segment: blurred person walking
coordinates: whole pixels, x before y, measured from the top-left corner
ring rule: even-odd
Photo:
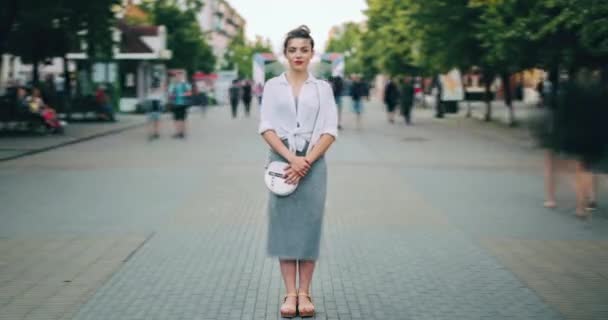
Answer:
[[[318,258],[327,187],[327,167],[324,156],[337,136],[337,111],[331,86],[326,82],[316,79],[307,70],[314,53],[314,41],[307,26],[302,26],[287,33],[284,43],[284,53],[288,61],[288,70],[283,74],[268,81],[264,89],[259,132],[271,148],[270,161],[284,161],[289,163],[285,170],[288,183],[299,185],[292,195],[283,197],[270,193],[268,208],[269,225],[267,246],[269,255],[279,259],[281,272],[286,291],[280,310],[281,317],[295,317],[298,313],[302,317],[314,317],[315,309],[310,293],[310,289],[316,262]],[[296,274],[299,273],[299,283],[296,287]]]
[[[330,83],[331,83],[335,101],[337,107],[338,121],[338,129],[341,130],[342,128],[341,122],[342,118],[342,95],[344,86],[344,82],[341,76],[337,75],[339,76],[332,76],[330,79]]]
[[[395,112],[399,99],[399,90],[393,79],[391,77],[385,86],[383,96],[384,102],[386,106],[387,110],[388,122],[392,124],[395,122]]]
[[[532,133],[537,139],[539,147],[544,150],[543,168],[544,184],[544,190],[545,196],[543,206],[551,209],[556,207],[556,191],[558,168],[563,166],[563,162],[559,158],[559,145],[558,136],[556,130],[558,126],[555,109],[557,107],[553,104],[546,104],[538,117],[531,120],[531,125]]]
[[[168,89],[169,93],[169,99],[171,102],[170,107],[173,114],[176,132],[173,136],[174,138],[183,139],[186,135],[186,127],[187,111],[189,104],[189,100],[192,94],[192,87],[185,79],[185,75],[179,72],[174,78]]]
[[[153,88],[149,96],[150,100],[148,106],[148,118],[150,125],[148,140],[151,141],[160,138],[160,118],[162,114],[163,110],[162,104],[164,92],[163,88],[159,86],[158,88]]]
[[[444,118],[444,105],[443,96],[442,89],[443,91],[442,85],[439,74],[438,76],[434,77],[433,82],[433,90],[435,94],[435,110],[436,108],[435,117],[438,118]]]
[[[412,78],[408,76],[404,78],[401,85],[400,96],[401,115],[405,118],[405,123],[410,126],[411,123],[411,111],[414,101],[415,90],[412,82]]]
[[[361,129],[362,122],[362,118],[363,106],[362,99],[366,94],[367,89],[365,85],[362,81],[360,76],[356,74],[352,74],[352,81],[350,89],[350,93],[352,100],[352,106],[353,110],[356,115],[357,128]]]
[[[242,88],[242,99],[245,109],[246,118],[250,116],[250,109],[252,97],[252,87],[250,81],[246,80],[245,80],[242,85],[241,90]]]
[[[239,81],[235,78],[232,82],[231,86],[229,88],[229,98],[231,107],[231,111],[232,117],[233,119],[237,117],[237,110],[240,99],[241,93],[241,89],[239,85]]]
[[[591,217],[590,212],[596,208],[595,171],[600,170],[602,160],[605,156],[605,151],[608,144],[608,138],[603,127],[603,121],[608,117],[608,113],[603,106],[607,98],[606,91],[589,72],[584,70],[576,75],[575,80],[563,74],[557,86],[558,93],[545,92],[545,110],[539,121],[533,122],[535,134],[541,145],[545,150],[544,165],[545,189],[545,198],[544,207],[553,208],[557,206],[555,196],[557,168],[567,162],[574,170],[574,179],[573,184],[576,197],[575,216],[581,219],[585,220]],[[564,157],[568,160],[559,159]]]
[[[254,87],[254,93],[258,100],[258,106],[261,106],[262,100],[263,89],[263,85],[261,83],[257,83]]]
[[[607,98],[605,86],[600,83],[599,74],[585,69],[579,71],[573,79],[568,79],[559,91],[558,106],[560,147],[564,153],[572,157],[575,163],[575,170],[576,214],[578,218],[585,219],[590,218],[589,212],[595,209],[596,205],[595,184],[595,172],[598,165],[605,155],[608,139],[604,126],[605,119],[608,118],[608,111],[604,106]]]

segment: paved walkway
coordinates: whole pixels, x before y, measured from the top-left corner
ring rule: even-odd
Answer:
[[[277,319],[282,286],[277,262],[265,256],[266,192],[261,179],[268,148],[255,133],[256,118],[230,120],[228,108],[214,108],[204,117],[199,113],[191,114],[191,134],[185,141],[171,140],[169,122],[161,140],[146,143],[144,128],[137,129],[0,164],[0,285],[0,319]],[[322,249],[312,291],[320,319],[608,319],[608,219],[602,210],[591,223],[579,223],[573,216],[573,198],[565,182],[560,191],[560,209],[543,210],[539,152],[516,138],[487,133],[476,122],[433,118],[430,112],[417,110],[414,127],[386,124],[380,105],[370,104],[362,130],[353,129],[353,116],[345,109],[345,129],[328,155],[329,190]],[[601,198],[600,208],[608,206]]]
[[[118,122],[72,122],[67,125],[65,129],[65,133],[61,135],[52,134],[44,135],[33,133],[20,133],[0,132],[0,161],[4,160],[8,160],[31,154],[48,150],[77,142],[123,131],[144,124],[146,120],[145,115],[119,114],[117,116]]]

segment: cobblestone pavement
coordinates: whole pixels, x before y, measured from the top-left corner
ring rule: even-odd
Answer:
[[[415,126],[388,125],[379,104],[369,103],[363,128],[356,130],[352,116],[345,107],[345,129],[328,155],[329,191],[321,254],[312,289],[318,319],[608,319],[608,221],[601,209],[591,223],[579,223],[573,216],[573,197],[565,180],[560,190],[560,208],[553,211],[542,209],[541,153],[514,137],[507,137],[455,118],[433,119],[429,110],[416,110]],[[170,139],[171,125],[166,122],[162,139],[148,143],[141,128],[0,164],[0,287],[0,319],[277,319],[282,287],[277,261],[265,256],[266,196],[261,175],[268,149],[255,133],[257,118],[230,120],[228,108],[213,108],[205,115],[192,112],[190,136],[184,141]],[[601,198],[600,208],[608,206]]]

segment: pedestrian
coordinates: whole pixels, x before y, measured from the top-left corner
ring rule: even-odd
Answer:
[[[42,116],[39,111],[39,106],[40,102],[35,102],[33,97],[29,96],[26,89],[21,86],[17,86],[15,92],[15,97],[16,115],[17,115],[28,120],[28,124],[27,124],[30,129],[35,126],[44,126],[44,120]]]
[[[383,99],[386,106],[387,112],[388,120],[391,124],[395,122],[395,112],[396,106],[398,102],[399,96],[399,91],[396,84],[395,85],[394,79],[390,79],[385,86],[383,95]]]
[[[17,113],[22,114],[30,114],[30,109],[26,88],[20,86],[16,88],[15,95],[15,102]]]
[[[558,135],[560,143],[560,151],[569,156],[574,160],[575,169],[576,217],[583,219],[590,218],[590,212],[596,208],[595,179],[595,170],[605,155],[608,146],[604,120],[608,117],[608,113],[604,107],[606,99],[605,88],[600,82],[599,77],[596,73],[589,70],[584,69],[579,71],[572,77],[568,77],[564,84],[560,84],[558,100]]]
[[[63,128],[64,124],[60,121],[55,110],[50,106],[45,103],[42,98],[41,90],[35,86],[32,90],[31,96],[27,98],[29,105],[31,113],[39,115],[42,118],[44,126],[53,133],[63,133]]]
[[[366,94],[366,86],[361,80],[360,76],[357,73],[352,76],[352,81],[350,90],[350,94],[352,99],[353,105],[352,105],[354,113],[356,114],[357,128],[361,128],[362,117],[363,107],[362,99]]]
[[[330,83],[331,83],[338,114],[338,130],[342,130],[342,124],[341,126],[342,120],[342,96],[344,84],[343,80],[341,76],[337,75],[338,76],[332,76],[330,79]]]
[[[544,80],[542,79],[537,83],[536,88],[536,89],[538,96],[537,107],[543,107],[543,103],[545,99],[544,94]]]
[[[59,106],[58,96],[57,89],[55,83],[55,78],[53,74],[49,74],[45,77],[45,81],[41,85],[41,89],[42,97],[46,104],[56,107]]]
[[[444,113],[443,89],[442,85],[441,76],[439,75],[433,79],[434,83],[435,101],[435,110],[436,108],[435,117],[438,118],[444,118]]]
[[[148,106],[148,117],[150,124],[150,129],[148,138],[150,141],[160,138],[160,118],[163,111],[162,100],[163,102],[163,88],[160,86],[152,89],[150,96],[150,100]]]
[[[176,131],[172,138],[184,139],[186,135],[186,129],[187,111],[191,94],[192,87],[185,79],[185,75],[182,73],[177,73],[168,89],[170,102],[171,102],[170,107],[173,114]]]
[[[209,89],[205,83],[203,83],[199,85],[199,102],[201,110],[201,113],[202,117],[205,117],[209,103],[209,98],[208,93]]]
[[[263,89],[263,85],[261,83],[257,83],[254,88],[254,93],[256,96],[258,100],[258,106],[261,106],[262,100]]]
[[[233,119],[237,117],[237,110],[240,98],[241,92],[241,90],[239,86],[239,81],[235,78],[232,82],[231,86],[229,88],[229,97],[231,108],[232,117]]]
[[[106,87],[101,83],[97,88],[95,95],[95,99],[97,106],[97,116],[103,120],[111,121],[115,121],[114,113],[110,98],[106,91]]]
[[[403,79],[400,92],[400,99],[401,113],[404,118],[407,125],[411,125],[411,110],[413,105],[415,92],[414,90],[414,86],[412,82],[412,78],[408,76]]]
[[[248,118],[250,114],[250,108],[252,97],[252,90],[251,83],[247,80],[245,80],[242,85],[241,90],[242,88],[242,99],[245,109],[245,113]]]
[[[269,221],[267,246],[269,255],[279,259],[281,272],[286,290],[280,309],[281,317],[295,317],[298,312],[301,317],[314,316],[315,310],[310,294],[310,288],[316,261],[319,255],[319,246],[325,205],[327,182],[327,168],[324,155],[337,137],[337,113],[331,87],[328,83],[317,79],[308,72],[308,66],[314,54],[314,41],[307,26],[302,26],[289,32],[284,40],[284,53],[288,62],[288,70],[279,76],[271,79],[265,85],[262,104],[259,132],[271,148],[270,161],[284,161],[290,163],[285,171],[287,183],[299,185],[291,195],[283,197],[271,193],[268,206]],[[296,276],[299,271],[299,288],[296,290]]]
[[[556,207],[556,191],[558,167],[561,166],[563,161],[559,160],[558,137],[556,130],[558,124],[556,123],[555,106],[551,105],[547,105],[538,116],[530,121],[533,136],[536,138],[539,147],[544,150],[543,172],[544,178],[544,185],[545,197],[543,207],[552,209]]]

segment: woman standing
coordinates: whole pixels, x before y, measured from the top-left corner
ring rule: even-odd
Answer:
[[[384,91],[384,102],[386,105],[389,123],[394,123],[396,105],[397,105],[399,97],[399,92],[397,87],[394,81],[394,79],[390,79],[386,85]]]
[[[245,109],[245,113],[246,117],[250,117],[250,108],[252,97],[252,89],[251,84],[249,80],[245,80],[242,85],[242,99]]]
[[[307,70],[314,53],[314,42],[307,27],[302,26],[287,33],[284,43],[284,53],[288,61],[288,71],[277,77],[271,79],[266,83],[263,94],[259,132],[271,148],[270,161],[280,160],[289,163],[285,170],[288,183],[298,184],[296,191],[289,196],[281,197],[271,193],[268,206],[269,222],[267,247],[269,256],[278,257],[286,292],[280,311],[282,317],[295,317],[298,312],[301,317],[314,316],[314,307],[310,294],[311,281],[318,256],[326,194],[327,170],[324,155],[337,137],[337,114],[331,86],[326,82],[315,79]],[[299,287],[296,286],[296,276],[299,272]]]

